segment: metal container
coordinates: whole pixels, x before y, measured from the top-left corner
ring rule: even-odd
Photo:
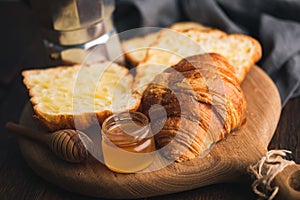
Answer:
[[[30,0],[31,5],[34,12],[40,21],[45,45],[47,52],[50,58],[55,60],[60,59],[63,61],[72,63],[91,62],[102,59],[115,60],[122,62],[123,59],[119,39],[113,24],[112,16],[115,6],[114,0],[34,0]],[[88,54],[93,50],[93,54]]]

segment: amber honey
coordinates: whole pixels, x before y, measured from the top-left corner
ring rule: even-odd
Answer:
[[[149,166],[152,162],[155,149],[155,144],[150,127],[149,126],[147,117],[140,113],[136,112],[126,113],[127,112],[114,115],[105,120],[102,126],[102,148],[104,160],[106,166],[113,171],[124,173],[131,173],[139,171]]]

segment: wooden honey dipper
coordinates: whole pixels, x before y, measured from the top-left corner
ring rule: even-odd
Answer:
[[[38,141],[42,143],[47,144],[50,149],[55,154],[60,158],[66,161],[73,163],[79,163],[87,159],[88,155],[88,151],[93,149],[93,143],[89,137],[84,133],[82,131],[70,129],[59,130],[50,134],[45,134],[22,125],[11,122],[8,122],[6,125],[7,130],[14,132],[20,135],[25,136]]]

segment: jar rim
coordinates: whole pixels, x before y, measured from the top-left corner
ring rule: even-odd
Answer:
[[[102,124],[102,133],[106,134],[109,132],[110,128],[115,127],[119,122],[125,122],[130,123],[132,122],[136,124],[139,123],[142,125],[140,131],[144,130],[142,129],[150,128],[149,120],[147,116],[144,114],[140,112],[134,111],[123,111],[125,112],[121,112],[115,113],[111,115],[104,120]],[[135,134],[131,135],[134,136],[139,137],[139,135],[133,135]],[[122,123],[120,123],[121,126]]]

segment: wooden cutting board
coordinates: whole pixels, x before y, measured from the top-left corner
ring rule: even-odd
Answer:
[[[164,168],[152,172],[131,174],[121,174],[112,172],[105,167],[102,163],[91,157],[85,163],[79,164],[70,164],[56,158],[47,148],[40,144],[24,138],[20,138],[19,142],[22,153],[25,159],[33,170],[39,175],[45,179],[65,189],[73,192],[96,197],[115,198],[138,198],[173,193],[192,189],[216,183],[249,180],[249,176],[246,169],[249,165],[257,162],[267,151],[267,147],[272,137],[277,125],[280,115],[281,107],[280,98],[277,89],[271,79],[258,67],[254,66],[243,83],[242,87],[245,93],[248,105],[247,120],[242,129],[231,134],[226,138],[216,144],[212,150],[207,156],[182,163],[173,163]],[[32,110],[29,104],[24,110],[20,122],[21,124],[39,129],[36,123],[32,118]]]

